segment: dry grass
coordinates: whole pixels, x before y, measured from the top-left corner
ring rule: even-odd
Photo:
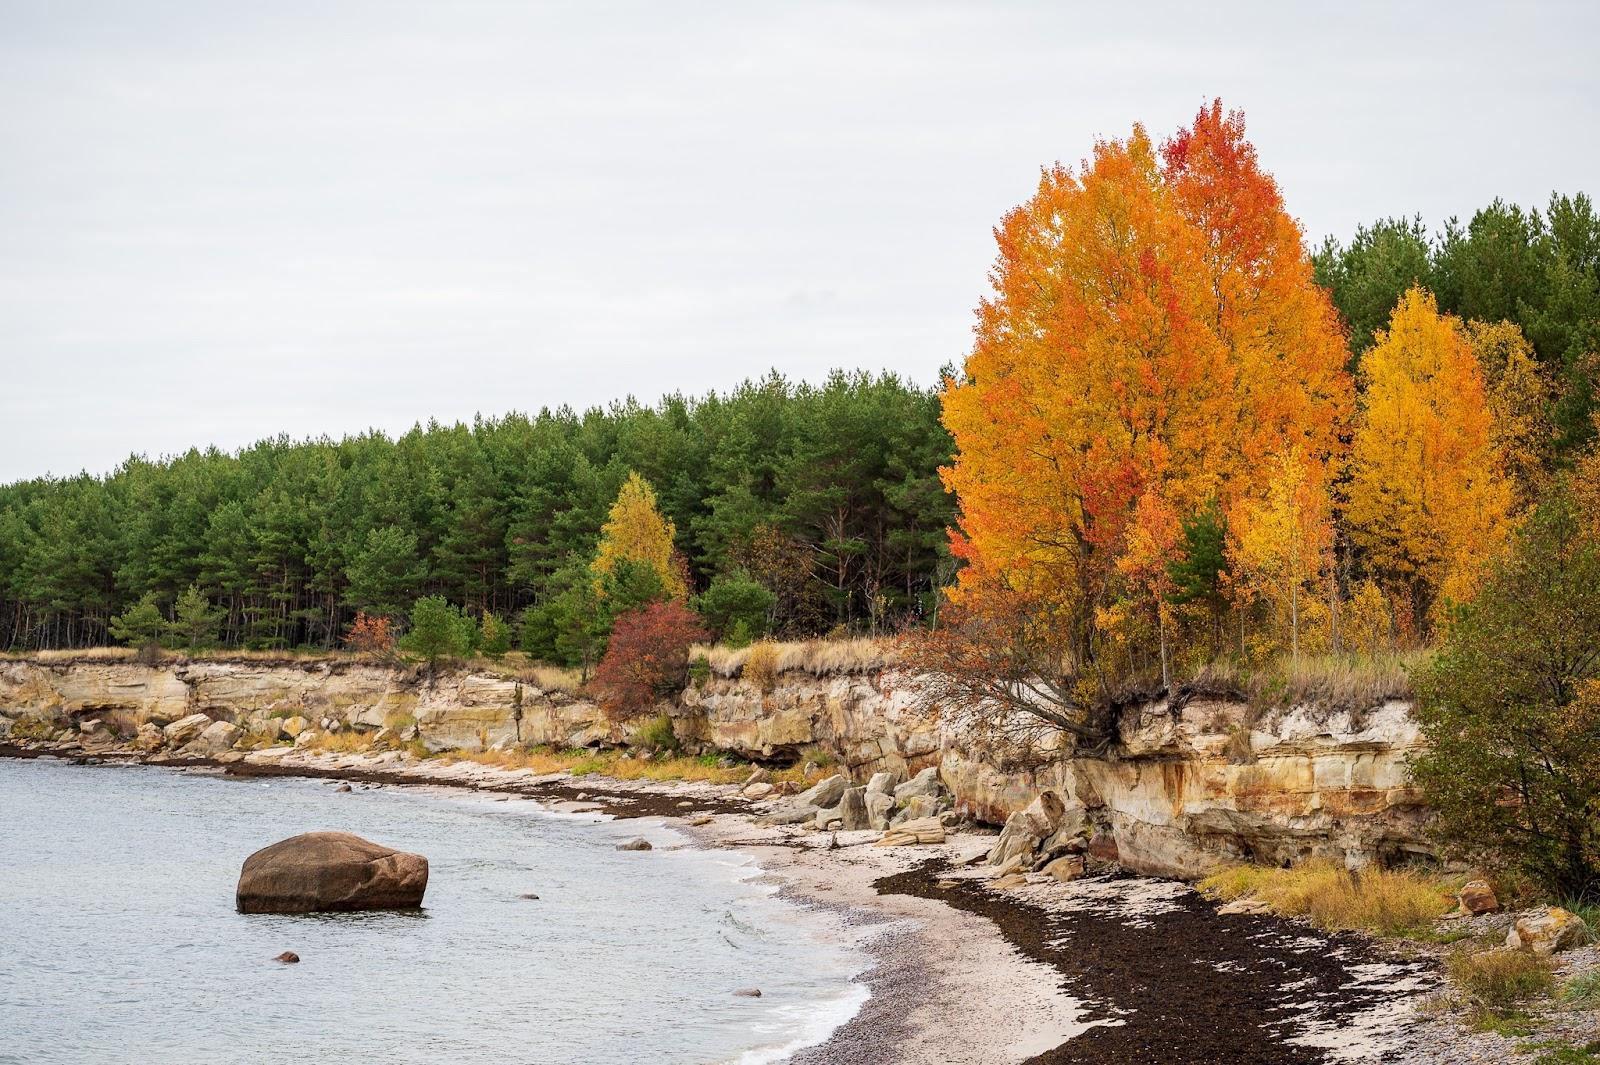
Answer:
[[[578,694],[582,686],[581,673],[576,669],[540,664],[524,665],[517,670],[514,677],[526,686],[545,691],[559,691],[572,695]]]
[[[1325,930],[1358,930],[1377,935],[1402,936],[1422,934],[1454,904],[1446,884],[1417,871],[1368,868],[1354,873],[1330,861],[1312,860],[1288,869],[1243,865],[1230,868],[1201,881],[1200,889],[1211,897],[1229,900],[1248,898],[1260,901],[1274,912],[1286,916],[1303,917]]]
[[[227,663],[276,664],[299,666],[321,663],[374,666],[393,669],[410,669],[415,665],[392,657],[339,649],[310,651],[278,650],[216,649],[192,654],[175,650],[160,651],[161,662],[193,661]],[[519,652],[511,652],[499,660],[477,657],[457,664],[457,668],[516,680],[542,691],[560,691],[575,695],[581,687],[581,677],[578,670],[532,661]],[[0,661],[17,661],[44,664],[108,664],[134,662],[139,658],[139,650],[125,646],[75,649],[55,649],[24,652],[0,652]]]
[[[691,653],[705,656],[713,673],[730,678],[740,675],[753,651],[761,647],[769,648],[774,659],[776,673],[801,672],[816,676],[829,676],[869,672],[895,664],[897,656],[893,640],[862,638],[855,639],[795,641],[766,641],[744,648],[696,646]]]
[[[1410,700],[1414,693],[1411,677],[1428,662],[1431,652],[1418,651],[1357,655],[1301,655],[1297,663],[1285,655],[1257,668],[1226,659],[1204,667],[1187,686],[1197,691],[1235,693],[1257,706],[1269,709],[1310,704],[1330,710],[1366,711],[1392,700]]]
[[[746,655],[741,671],[741,677],[749,684],[754,686],[764,694],[769,694],[775,690],[779,676],[777,645],[770,641],[761,641],[751,646]]]
[[[314,735],[308,746],[318,751],[330,753],[365,753],[372,750],[373,744],[370,735],[356,732],[351,729],[335,733],[319,732]]]
[[[67,662],[106,663],[132,661],[137,657],[138,649],[126,647],[105,647],[100,648],[66,649],[51,649],[21,652],[5,651],[0,653],[0,659],[12,661],[23,661],[43,663],[63,663]]]

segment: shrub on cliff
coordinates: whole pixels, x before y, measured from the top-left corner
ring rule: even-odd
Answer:
[[[776,645],[772,641],[764,640],[750,647],[741,670],[741,677],[748,683],[757,688],[764,694],[769,694],[775,690],[780,670]]]
[[[489,658],[497,660],[501,658],[510,650],[511,640],[511,629],[498,615],[491,611],[486,611],[481,621],[478,645],[481,652]]]
[[[355,620],[343,638],[346,648],[359,653],[387,656],[393,653],[396,641],[392,621],[389,617],[370,615],[359,611]]]
[[[775,594],[743,573],[717,576],[697,601],[699,611],[716,637],[735,646],[748,642],[751,636],[765,633],[769,626],[769,616],[776,602]]]
[[[606,713],[616,721],[632,718],[685,688],[688,678],[690,645],[708,638],[697,616],[679,602],[655,602],[617,617],[605,654],[597,666],[591,688]]]
[[[141,659],[152,658],[159,654],[160,641],[168,626],[153,593],[148,593],[122,614],[111,617],[108,628],[113,637],[139,649]]]
[[[412,611],[410,630],[400,642],[401,649],[426,659],[430,665],[436,665],[443,659],[461,657],[471,653],[476,642],[477,628],[470,618],[441,596],[429,596],[416,601]]]
[[[1546,501],[1519,536],[1509,557],[1497,565],[1474,601],[1456,614],[1443,647],[1419,678],[1417,715],[1430,748],[1411,765],[1415,780],[1437,813],[1431,829],[1446,851],[1524,873],[1555,894],[1579,896],[1600,890],[1600,543],[1587,533],[1571,500],[1562,493]]]
[[[216,642],[218,627],[223,617],[223,612],[212,607],[210,601],[195,584],[191,583],[175,604],[176,619],[172,626],[173,631],[191,653],[210,646]]]

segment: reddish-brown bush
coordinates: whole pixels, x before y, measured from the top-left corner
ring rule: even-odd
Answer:
[[[690,645],[709,638],[696,614],[677,601],[655,602],[617,617],[605,654],[597,667],[590,687],[607,715],[614,720],[626,720],[645,712],[660,700],[680,692],[687,683]]]
[[[383,655],[393,654],[396,640],[391,619],[383,616],[371,616],[360,611],[342,640],[346,648],[355,652]]]

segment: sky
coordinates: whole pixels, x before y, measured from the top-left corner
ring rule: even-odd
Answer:
[[[1542,206],[1552,191],[1600,193],[1599,5],[1591,3],[681,3],[297,2],[0,0],[0,480],[109,471],[133,453],[154,457],[209,444],[232,450],[264,437],[402,432],[413,424],[727,388],[771,370],[816,381],[834,367],[892,371],[924,384],[965,355],[993,253],[992,225],[1033,191],[1042,164],[1083,159],[1097,138],[1124,136],[1139,121],[1157,137],[1173,132],[1214,96],[1246,112],[1249,134],[1313,244],[1384,215],[1420,213],[1431,226],[1500,198]]]

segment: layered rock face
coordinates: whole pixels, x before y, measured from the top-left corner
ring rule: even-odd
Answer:
[[[518,684],[512,679],[469,672],[452,672],[430,677],[411,670],[330,660],[286,664],[243,661],[180,661],[151,667],[132,662],[49,662],[15,661],[0,663],[0,715],[9,711],[49,716],[65,724],[115,711],[163,726],[198,714],[247,726],[264,718],[375,729],[398,720],[413,721],[426,741],[433,747],[473,747],[514,741],[580,746],[607,740],[609,730],[595,706],[561,692],[523,686],[524,716],[519,723],[512,714]]]
[[[1406,758],[1422,745],[1407,704],[1393,703],[1357,712],[1296,708],[1261,712],[1239,702],[1207,698],[1145,704],[1122,712],[1117,741],[1103,757],[1079,758],[1036,742],[1023,749],[998,750],[916,700],[913,679],[891,670],[820,677],[791,671],[768,693],[735,678],[713,677],[668,708],[682,741],[759,760],[791,762],[812,746],[833,755],[858,785],[880,771],[902,780],[933,767],[961,810],[997,826],[1049,789],[1063,799],[1063,822],[1094,841],[1094,854],[1150,875],[1197,876],[1230,859],[1280,863],[1320,855],[1356,865],[1427,852],[1421,829],[1427,813],[1407,783]],[[369,730],[408,717],[429,747],[477,747],[509,742],[583,746],[626,743],[627,737],[584,699],[523,686],[520,721],[514,715],[516,683],[508,679],[463,671],[428,678],[412,671],[347,663],[180,662],[153,668],[130,663],[48,664],[16,661],[0,665],[0,716],[45,715],[66,724],[112,710],[168,726],[197,714],[257,727],[263,717]],[[229,738],[195,720],[185,726],[211,745]]]

